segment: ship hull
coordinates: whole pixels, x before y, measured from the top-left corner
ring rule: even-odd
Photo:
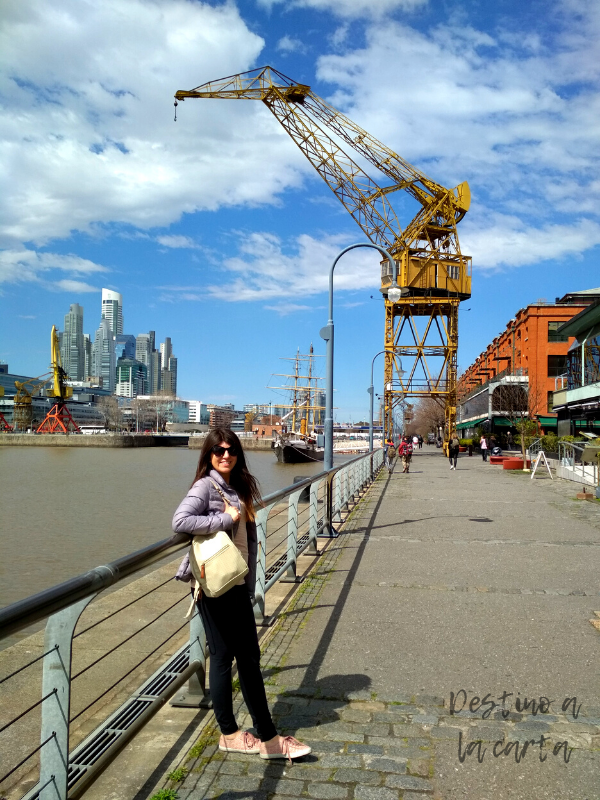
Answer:
[[[274,447],[278,462],[282,463],[291,464],[313,462],[318,461],[322,462],[324,459],[324,451],[311,448],[301,448],[288,444],[278,444]]]

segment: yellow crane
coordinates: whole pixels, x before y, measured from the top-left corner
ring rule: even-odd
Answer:
[[[26,431],[31,427],[33,419],[32,398],[35,395],[49,382],[49,378],[47,378],[43,375],[36,378],[32,378],[25,381],[15,381],[16,393],[14,397],[13,416],[14,429]]]
[[[67,385],[68,376],[62,366],[57,328],[52,325],[51,336],[51,345],[52,395],[55,399],[53,406],[37,429],[37,433],[68,433],[72,432],[81,433],[80,429],[73,419],[66,402],[73,395],[73,389]]]
[[[308,85],[299,83],[267,65],[248,72],[209,82],[188,91],[176,91],[175,104],[188,98],[261,100],[274,115],[371,241],[387,248],[398,264],[398,282],[404,294],[397,303],[390,302],[386,294],[392,279],[387,261],[382,261],[381,288],[385,304],[384,348],[385,352],[384,403],[385,437],[393,433],[393,409],[407,397],[433,397],[445,406],[446,439],[455,427],[459,303],[471,295],[471,259],[461,253],[456,227],[470,207],[470,189],[465,181],[450,190],[435,182],[313,92]],[[390,202],[390,194],[400,190],[406,192],[421,206],[412,220],[403,230]],[[361,165],[364,161],[376,168],[383,177],[380,186]],[[404,374],[399,374],[399,356],[406,357]],[[346,153],[341,144],[355,151],[358,161]],[[413,362],[406,371],[409,358]]]

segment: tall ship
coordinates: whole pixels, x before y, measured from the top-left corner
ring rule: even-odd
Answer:
[[[293,373],[277,375],[288,379],[288,384],[284,386],[270,386],[266,388],[284,390],[289,397],[290,403],[281,405],[281,409],[291,409],[281,417],[282,429],[273,442],[273,446],[278,462],[289,464],[324,461],[323,433],[317,433],[317,427],[322,431],[325,410],[324,391],[321,385],[324,379],[317,376],[315,369],[315,359],[323,356],[316,356],[311,343],[309,354],[302,354],[298,351],[294,358],[285,360],[294,361]]]

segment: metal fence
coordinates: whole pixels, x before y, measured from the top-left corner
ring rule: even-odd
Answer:
[[[559,457],[558,464],[556,468],[556,474],[560,477],[574,481],[583,484],[593,486],[598,486],[599,482],[599,466],[597,456],[592,462],[585,462],[583,459],[585,444],[579,444],[571,442],[559,442]]]
[[[83,612],[102,591],[189,547],[189,536],[179,534],[105,565],[0,610],[0,641],[41,621],[46,620],[42,652],[0,677],[0,689],[4,698],[4,710],[0,722],[0,734],[10,746],[3,746],[4,757],[0,758],[0,797],[21,797],[25,800],[63,800],[80,797],[117,753],[174,694],[173,706],[210,707],[206,686],[206,642],[201,617],[196,611],[189,621],[181,624],[183,604],[190,601],[184,586],[180,597],[162,609],[152,609],[155,597],[145,603],[152,611],[144,625],[134,624],[130,634],[113,645],[113,621],[116,614],[140,607],[135,605],[168,584],[173,589],[172,577],[132,597],[120,607],[75,631]],[[258,624],[270,623],[266,616],[266,593],[278,580],[297,582],[297,559],[302,553],[317,554],[317,538],[335,536],[342,516],[372,482],[383,464],[383,450],[377,450],[266,496],[256,514],[258,549],[255,612]],[[170,615],[176,629],[158,644],[140,646],[143,657],[134,659],[121,674],[111,676],[100,688],[100,694],[87,695],[72,709],[73,683],[99,665],[108,674],[106,659],[116,652],[135,652],[135,648],[119,649]],[[72,670],[73,642],[91,631],[94,638],[94,653],[87,644],[84,649],[85,666]],[[37,730],[35,747],[30,736],[27,748],[14,727],[24,723]],[[157,655],[179,637],[185,640],[166,661],[156,668]],[[128,684],[140,674],[145,680],[132,692]],[[108,640],[100,655],[96,641]],[[70,751],[75,730],[80,742]],[[8,712],[6,699],[17,698]],[[97,725],[103,707],[109,711]],[[18,792],[29,781],[30,789]],[[15,681],[13,692],[6,690]],[[33,679],[36,668],[41,674]],[[189,638],[183,631],[189,626]]]

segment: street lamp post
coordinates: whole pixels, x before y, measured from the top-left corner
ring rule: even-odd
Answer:
[[[369,452],[373,452],[374,443],[373,440],[373,426],[374,404],[374,380],[373,376],[374,372],[374,362],[378,356],[384,353],[394,353],[395,350],[384,349],[375,355],[372,360],[371,371],[371,382],[368,391],[370,398],[369,434]],[[400,369],[398,373],[400,376],[404,374],[400,364]]]
[[[330,268],[329,281],[329,317],[327,325],[321,329],[320,335],[326,342],[326,409],[324,425],[324,469],[328,470],[333,468],[333,383],[334,349],[333,293],[333,278],[335,266],[339,260],[346,252],[359,247],[366,247],[376,249],[388,260],[392,274],[392,283],[388,291],[388,299],[394,303],[400,299],[401,291],[397,284],[397,264],[386,249],[373,243],[356,243],[345,248],[337,255]]]

